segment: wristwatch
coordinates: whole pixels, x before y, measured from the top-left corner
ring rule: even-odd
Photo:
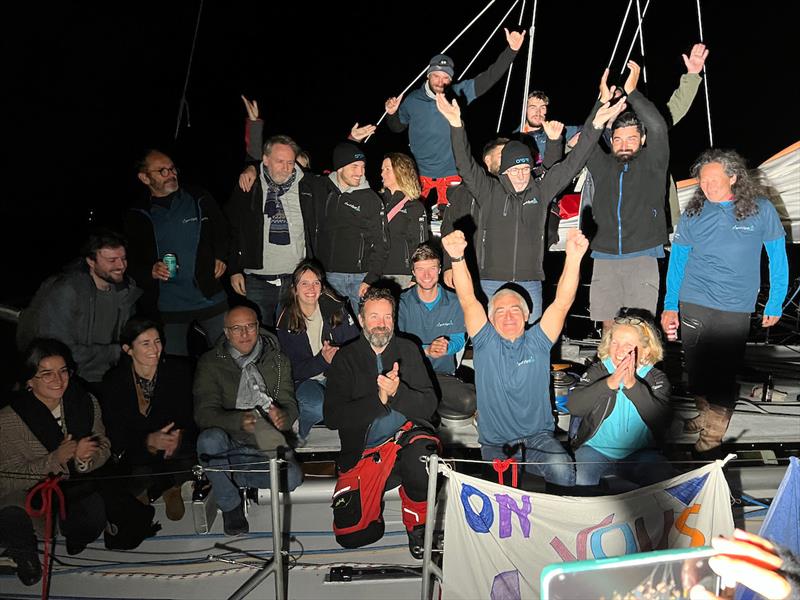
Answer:
[[[465,259],[464,255],[461,256],[456,258],[452,257],[450,258],[451,262],[460,262],[464,260]]]

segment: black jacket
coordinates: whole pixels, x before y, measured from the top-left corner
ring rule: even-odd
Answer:
[[[324,422],[329,428],[338,429],[341,442],[341,452],[337,462],[341,472],[350,469],[357,463],[364,448],[369,426],[375,418],[387,414],[388,410],[381,402],[378,396],[376,354],[363,336],[338,351],[329,370],[324,405]],[[408,419],[429,422],[436,411],[437,400],[433,385],[424,363],[420,348],[412,342],[395,336],[381,354],[384,372],[391,370],[395,361],[399,364],[400,385],[396,394],[389,402],[388,407],[401,413]]]
[[[615,254],[627,254],[651,248],[667,242],[667,229],[665,212],[669,150],[666,122],[653,103],[637,90],[628,95],[628,102],[646,128],[646,143],[636,157],[628,163],[620,163],[613,155],[597,144],[587,162],[594,184],[592,215],[598,229],[591,242],[591,250]]]
[[[140,201],[127,212],[124,222],[124,232],[128,241],[128,273],[132,275],[144,293],[139,303],[140,312],[150,317],[159,318],[158,306],[159,282],[152,277],[152,266],[160,260],[154,229],[150,216],[150,194],[143,194]],[[216,258],[227,263],[229,247],[228,226],[222,213],[210,193],[200,187],[180,186],[186,192],[195,200],[197,213],[200,220],[200,237],[196,253],[195,270],[195,281],[200,292],[208,299],[223,290],[221,280],[214,277]]]
[[[322,263],[326,272],[355,273],[367,273],[363,281],[370,284],[378,280],[383,273],[389,246],[386,230],[386,220],[382,201],[363,179],[361,187],[348,189],[344,194],[328,176],[318,176],[314,189],[315,228],[312,242],[316,259]]]
[[[313,355],[306,331],[293,331],[288,328],[288,317],[286,307],[279,316],[276,328],[281,350],[291,361],[292,374],[295,385],[319,374],[324,373],[329,369],[330,365],[320,353]],[[323,320],[322,339],[329,341],[332,345],[341,346],[359,336],[359,330],[347,308],[349,304],[336,299],[327,293],[323,292],[318,301]],[[340,322],[335,328],[331,324],[335,315],[339,316]]]
[[[250,191],[245,193],[237,184],[224,210],[230,225],[231,247],[228,274],[242,273],[246,269],[259,270],[266,267],[263,264],[264,226],[263,189],[260,177],[257,177]],[[313,174],[303,173],[301,179],[297,183],[305,236],[306,255],[310,258],[314,256],[313,240],[314,214],[313,195],[317,177]],[[258,163],[254,165],[258,172]]]
[[[591,112],[577,146],[561,162],[555,165],[540,179],[531,178],[527,188],[517,194],[506,174],[496,178],[488,174],[472,157],[464,127],[451,127],[451,137],[458,173],[480,207],[480,221],[476,235],[476,253],[481,276],[486,279],[508,281],[544,280],[544,273],[542,264],[546,241],[546,221],[550,202],[573,178],[581,169],[600,136],[601,130],[595,129],[591,121],[595,115]]]
[[[197,433],[193,417],[193,399],[192,395],[193,371],[190,361],[177,357],[163,357],[158,367],[155,391],[147,417],[139,411],[137,394],[132,371],[132,360],[125,355],[118,365],[105,374],[101,386],[101,405],[104,421],[114,454],[121,455],[129,465],[139,465],[151,463],[155,457],[147,450],[146,439],[149,434],[162,428],[171,422],[175,422],[175,428],[183,430],[179,453],[194,453]]]
[[[604,364],[600,361],[591,365],[575,387],[569,393],[567,404],[570,414],[582,417],[577,435],[572,441],[572,447],[576,449],[593,437],[604,420],[611,414],[615,407],[617,390],[611,390],[605,381],[610,375]],[[671,386],[666,374],[653,367],[643,378],[637,377],[637,383],[633,388],[625,389],[624,393],[634,405],[642,419],[648,427],[656,440],[660,440],[669,426],[671,418],[670,396]]]
[[[411,256],[418,245],[430,238],[429,225],[425,208],[421,199],[414,200],[409,199],[388,224],[389,253],[383,268],[384,274],[401,275],[410,275],[412,266],[410,260]],[[384,211],[388,218],[389,213],[406,195],[402,192],[398,191],[392,194],[387,190],[383,191]]]

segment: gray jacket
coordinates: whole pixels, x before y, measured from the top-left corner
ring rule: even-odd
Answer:
[[[89,272],[85,260],[81,259],[66,268],[62,273],[50,277],[41,284],[30,304],[21,314],[16,339],[21,351],[36,337],[48,337],[60,340],[69,347],[78,366],[78,375],[90,382],[100,382],[105,373],[117,362],[120,353],[119,332],[135,311],[134,305],[143,293],[129,276],[123,283],[117,285],[114,292],[117,296],[117,312],[116,321],[108,343],[97,342],[94,337],[95,321],[95,307],[98,290]]]

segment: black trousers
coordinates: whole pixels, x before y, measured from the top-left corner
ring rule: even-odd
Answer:
[[[405,492],[412,501],[419,502],[426,500],[427,492],[428,474],[426,468],[426,463],[419,459],[437,452],[436,442],[430,439],[420,439],[403,448],[398,453],[394,467],[386,483],[384,490],[390,490],[402,484]]]
[[[681,336],[684,350],[690,391],[696,395],[705,397],[709,403],[728,408],[733,408],[738,398],[738,388],[736,382],[736,377],[742,365],[750,326],[750,313],[723,311],[687,303],[680,303]]]

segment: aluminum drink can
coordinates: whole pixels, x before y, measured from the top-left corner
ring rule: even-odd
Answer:
[[[163,260],[169,271],[169,279],[174,279],[176,275],[177,267],[177,259],[175,254],[169,253],[164,255]]]

